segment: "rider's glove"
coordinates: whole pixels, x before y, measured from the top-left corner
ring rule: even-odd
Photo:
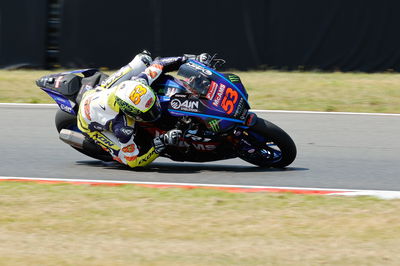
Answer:
[[[196,60],[205,65],[209,65],[211,63],[211,59],[212,57],[207,53],[203,53],[201,54],[197,56],[196,55]]]
[[[151,53],[149,51],[145,50],[143,50],[139,55],[143,63],[148,67],[149,67],[153,60],[152,61]]]
[[[185,54],[184,56],[184,60],[185,62],[189,60],[195,60],[206,65],[209,65],[211,62],[212,57],[207,53],[203,53],[199,55]]]
[[[164,144],[170,146],[176,146],[178,145],[180,140],[182,136],[182,131],[177,129],[173,129],[160,136],[161,137],[162,135],[164,142]]]
[[[173,129],[161,135],[160,136],[153,139],[153,144],[155,148],[156,153],[160,153],[165,150],[166,146],[178,146],[180,140],[182,136],[182,130]]]

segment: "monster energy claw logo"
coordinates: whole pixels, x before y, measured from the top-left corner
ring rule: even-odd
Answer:
[[[220,128],[219,125],[219,120],[212,120],[208,123],[212,131],[217,132],[218,132]]]
[[[228,79],[232,82],[235,83],[240,82],[240,78],[238,76],[234,75],[228,75]]]

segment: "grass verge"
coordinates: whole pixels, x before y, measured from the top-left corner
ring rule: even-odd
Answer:
[[[243,72],[232,71],[240,76],[249,93],[251,106],[254,109],[310,110],[319,111],[377,112],[400,113],[400,74],[388,73],[365,74],[361,73],[342,73],[294,72],[260,71]],[[47,95],[35,86],[34,81],[43,75],[51,73],[50,71],[32,71],[20,70],[12,71],[0,70],[0,102],[48,103],[54,102]]]
[[[65,184],[53,185],[29,183],[0,182],[0,265],[235,265],[398,265],[400,261],[398,250],[400,243],[400,200],[387,201],[366,197],[355,198],[258,193],[238,194],[211,190],[157,189],[129,186],[110,187],[100,186],[80,186]]]

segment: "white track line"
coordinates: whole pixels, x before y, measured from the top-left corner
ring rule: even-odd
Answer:
[[[23,103],[0,103],[0,107],[3,106],[8,107],[6,106],[17,107],[49,107],[56,107],[59,105],[55,104],[39,104]]]
[[[252,112],[263,113],[280,113],[307,114],[319,114],[340,115],[357,115],[378,116],[400,116],[400,114],[390,113],[368,113],[346,112],[333,112],[311,111],[299,111],[277,110],[265,110],[251,109]],[[3,106],[24,107],[52,107],[56,108],[58,104],[41,104],[21,103],[0,103],[0,107]]]
[[[130,181],[106,180],[73,179],[47,178],[14,177],[13,177],[10,176],[6,177],[0,177],[0,180],[8,180],[12,179],[17,180],[44,181],[76,182],[102,183],[106,184],[109,183],[116,184],[159,185],[179,186],[202,187],[227,188],[234,188],[257,189],[265,189],[282,190],[282,192],[289,190],[295,192],[296,190],[303,191],[334,191],[334,193],[324,194],[327,195],[360,196],[371,196],[383,199],[400,199],[400,191],[369,190],[351,189],[322,188],[293,187],[286,187],[264,186],[240,185],[214,184],[190,183],[179,183],[157,182]]]
[[[260,113],[285,113],[304,114],[320,114],[339,115],[357,115],[376,116],[400,116],[400,114],[390,113],[367,113],[347,112],[332,112],[312,111],[298,111],[278,110],[259,110],[253,109],[250,111]]]

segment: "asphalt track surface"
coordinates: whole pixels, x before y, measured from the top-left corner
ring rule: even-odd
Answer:
[[[298,149],[297,159],[286,170],[268,169],[261,169],[238,159],[206,163],[175,162],[162,158],[157,159],[149,168],[139,171],[127,168],[116,163],[105,163],[80,154],[60,141],[54,125],[54,116],[57,109],[53,106],[22,106],[0,105],[0,121],[1,125],[0,138],[1,155],[0,166],[0,176],[51,178],[111,180],[130,181],[246,185],[326,188],[357,189],[400,190],[400,116],[320,113],[264,112],[257,114],[282,127],[294,140]]]

